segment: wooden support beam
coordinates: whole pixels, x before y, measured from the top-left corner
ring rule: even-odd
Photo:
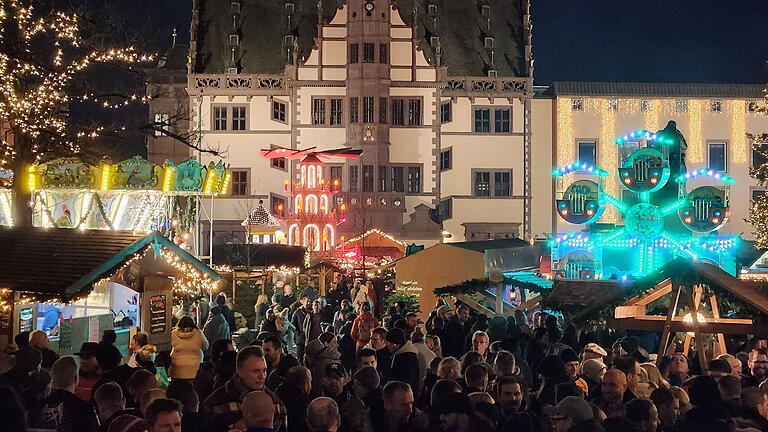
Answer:
[[[713,352],[713,357],[723,354],[727,353],[724,335],[721,333],[717,333],[717,341],[716,345],[717,349],[716,352]],[[713,314],[713,319],[718,319],[720,318],[718,302],[716,297],[713,293],[709,298],[711,307]]]
[[[728,320],[720,319],[719,322],[708,322],[699,324],[702,333],[707,333],[711,334],[722,333],[732,335],[753,335],[765,338],[768,338],[768,324],[762,323],[732,322],[728,322]],[[632,318],[620,319],[613,319],[608,322],[610,328],[645,331],[656,332],[664,332],[665,323],[662,316],[661,319]],[[669,331],[672,333],[694,331],[693,324],[675,320],[671,322]],[[668,343],[664,345],[664,350],[666,350]],[[661,342],[665,342],[664,337]]]
[[[670,341],[671,334],[671,326],[677,310],[682,289],[682,285],[678,285],[674,302],[669,309],[665,320],[661,330],[662,334],[661,342],[659,346],[659,351],[657,357],[657,366],[660,367],[661,361],[663,358]]]
[[[642,296],[637,296],[627,301],[623,306],[645,306],[651,303],[672,292],[673,285],[670,279],[664,281],[651,291],[647,292]]]
[[[694,290],[690,298],[690,307],[693,323],[695,340],[699,363],[702,371],[706,371],[707,362],[706,355],[703,348],[704,342],[702,334],[701,326],[698,320],[698,310],[703,292],[703,288],[701,285],[697,285]]]

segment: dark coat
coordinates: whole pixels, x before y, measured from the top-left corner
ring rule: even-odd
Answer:
[[[420,387],[420,365],[418,357],[418,349],[410,342],[408,341],[394,353],[392,359],[392,364],[390,372],[389,381],[401,381],[409,384],[414,394],[418,394],[418,390]]]
[[[226,431],[230,430],[230,426],[242,419],[242,414],[240,406],[246,394],[253,390],[246,387],[237,375],[236,375],[222,386],[216,389],[203,403],[201,409],[210,420],[209,431]],[[285,407],[279,397],[265,386],[262,390],[271,396],[277,407],[278,411],[275,415],[275,419],[281,419],[275,425],[275,431],[286,432]]]
[[[298,389],[295,387],[284,383],[279,386],[275,393],[282,401],[286,407],[288,424],[287,432],[307,432],[307,427],[305,421],[307,407],[310,401],[309,396],[304,394],[302,389]]]
[[[99,432],[99,424],[94,407],[89,403],[80,399],[72,393],[65,390],[57,389],[34,410],[31,420],[32,427],[43,429],[53,429],[59,432]]]
[[[293,313],[291,319],[291,323],[295,329],[294,332],[295,343],[303,345],[306,344],[306,336],[304,332],[304,321],[307,314],[307,310],[302,307],[298,307]]]

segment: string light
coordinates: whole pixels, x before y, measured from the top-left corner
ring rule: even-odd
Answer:
[[[575,143],[573,123],[572,98],[557,98],[557,165],[565,165],[576,159],[575,150]]]
[[[692,164],[699,164],[704,163],[704,142],[702,136],[702,111],[705,101],[701,100],[689,100],[688,105],[688,135],[687,142],[689,143],[686,155],[687,161]]]
[[[407,244],[397,239],[391,235],[377,228],[373,228],[366,231],[366,232],[346,240],[346,243],[353,243],[358,241],[372,234],[377,234],[385,238],[402,246],[407,246]]]
[[[600,161],[600,165],[605,167],[616,166],[618,163],[618,149],[614,142],[617,110],[610,105],[619,101],[608,99],[594,100],[601,105],[601,125],[598,155]],[[608,223],[616,223],[618,219],[618,215],[614,208],[607,208],[603,215],[604,221]],[[615,196],[619,194],[617,182],[609,182],[604,186],[607,193]]]
[[[745,164],[748,160],[748,153],[745,117],[745,112],[742,100],[733,100],[729,103],[732,117],[731,136],[731,161],[735,164]]]

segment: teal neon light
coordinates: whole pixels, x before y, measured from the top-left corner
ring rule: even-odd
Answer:
[[[626,213],[629,208],[625,203],[614,197],[606,193],[602,197],[603,201],[611,205],[615,208],[622,213]]]
[[[687,205],[687,198],[681,198],[681,199],[662,208],[661,213],[664,217],[679,210]]]
[[[708,168],[699,168],[701,169],[694,170],[684,174],[679,175],[675,180],[679,183],[684,183],[690,179],[700,178],[705,176],[719,181],[725,184],[732,184],[736,181],[733,178],[724,173],[715,171],[715,170]]]
[[[585,162],[581,162],[577,160],[573,163],[555,168],[552,174],[555,177],[560,177],[577,171],[584,174],[597,176],[600,177],[605,177],[610,174],[606,171],[593,165]]]

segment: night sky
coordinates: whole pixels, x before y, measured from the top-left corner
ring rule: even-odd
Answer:
[[[536,85],[545,85],[555,81],[671,82],[738,83],[768,83],[768,0],[532,0],[533,40]]]

